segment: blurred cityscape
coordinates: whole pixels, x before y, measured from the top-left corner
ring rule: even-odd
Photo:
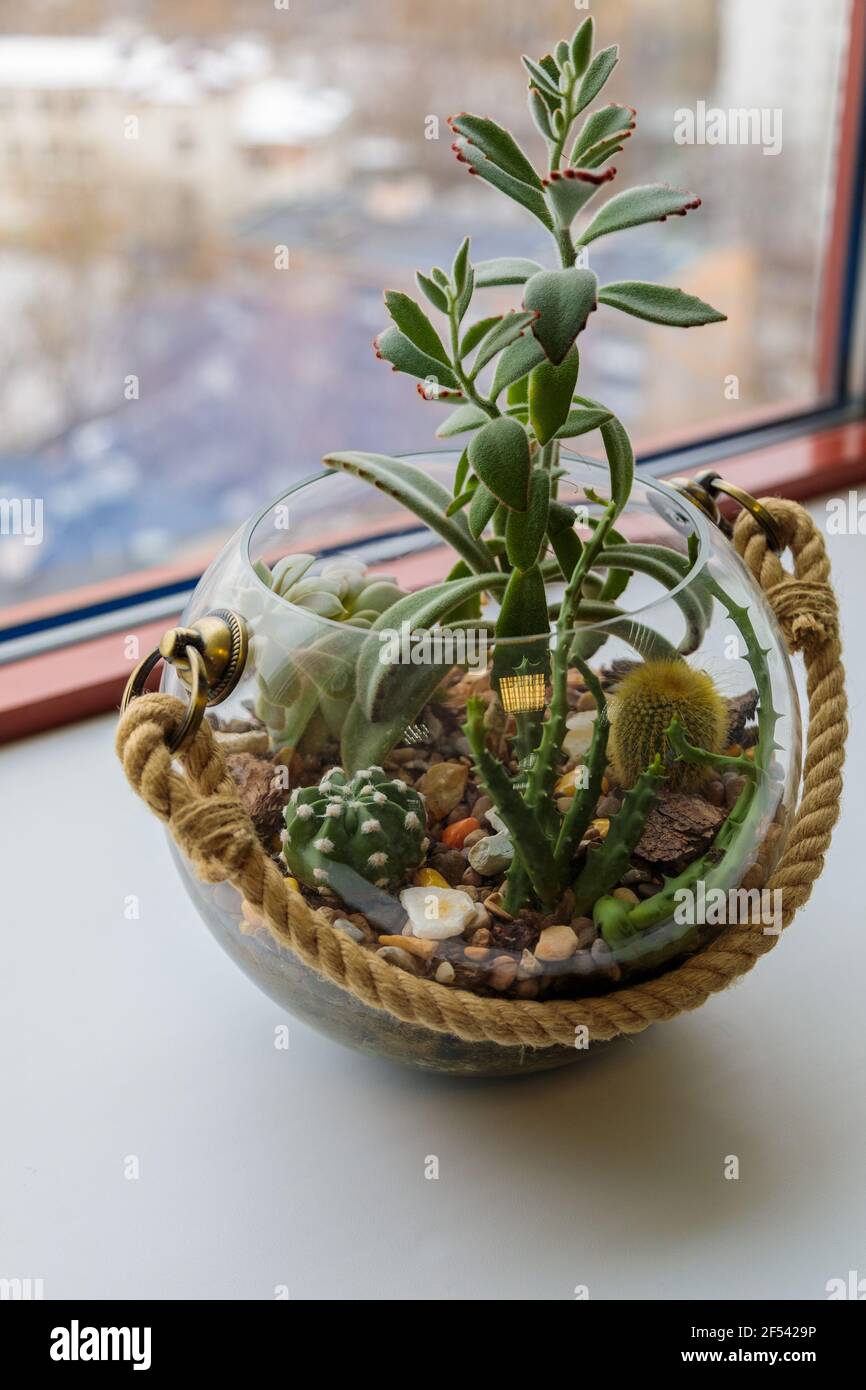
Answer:
[[[550,261],[545,232],[523,211],[466,174],[449,150],[448,112],[469,107],[507,123],[540,164],[541,146],[525,108],[520,52],[541,55],[585,13],[567,0],[343,0],[68,0],[17,0],[0,8],[0,497],[43,497],[45,538],[40,546],[0,542],[0,606],[175,561],[197,568],[249,512],[316,467],[324,450],[352,447],[402,453],[430,447],[442,409],[420,401],[410,378],[392,375],[373,355],[369,341],[386,322],[380,293],[385,285],[412,290],[414,268],[449,263],[464,233],[472,233],[474,258],[516,253]],[[590,261],[601,279],[650,279],[680,285],[725,309],[730,322],[694,336],[649,326],[606,309],[594,317],[582,346],[582,389],[615,407],[641,444],[738,428],[770,407],[781,414],[816,403],[819,388],[814,351],[847,37],[848,0],[597,0],[598,44],[621,43],[622,60],[603,96],[638,107],[638,131],[619,156],[617,187],[664,180],[701,193],[698,215],[598,242]],[[675,111],[697,105],[782,109],[784,143],[776,155],[754,145],[681,145],[674,141]],[[491,313],[517,302],[518,291],[488,292]]]

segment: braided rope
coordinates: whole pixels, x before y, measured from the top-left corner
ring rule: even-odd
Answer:
[[[175,770],[167,743],[184,714],[182,702],[165,694],[148,694],[133,702],[119,722],[116,748],[131,786],[168,828],[200,879],[210,883],[229,881],[262,916],[275,938],[321,975],[371,1006],[403,1020],[467,1040],[537,1047],[574,1044],[576,1030],[586,1026],[590,1040],[609,1040],[698,1007],[710,996],[747,972],[779,939],[756,926],[728,925],[709,946],[665,975],[603,997],[543,1002],[486,998],[403,972],[336,930],[289,885],[261,845],[208,723],[204,721],[190,747],[180,757],[186,776]],[[822,867],[839,809],[847,711],[835,599],[829,584],[829,564],[822,538],[810,516],[797,503],[773,498],[764,500],[794,557],[795,573],[787,576],[757,523],[744,511],[737,520],[734,547],[770,600],[790,650],[802,650],[808,675],[809,728],[801,799],[784,854],[767,887],[782,889],[784,927],[808,898]]]

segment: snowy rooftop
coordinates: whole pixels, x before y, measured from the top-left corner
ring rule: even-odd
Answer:
[[[296,144],[328,135],[345,119],[351,109],[351,101],[345,93],[332,89],[309,89],[289,80],[269,79],[254,84],[242,95],[237,118],[237,132],[242,143],[257,146]]]

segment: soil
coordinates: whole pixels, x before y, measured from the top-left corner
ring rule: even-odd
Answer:
[[[299,885],[300,893],[335,927],[400,968],[485,995],[535,999],[596,994],[616,987],[625,972],[589,916],[575,916],[573,895],[568,890],[553,911],[543,913],[526,908],[513,918],[503,910],[500,895],[506,875],[502,868],[483,874],[470,864],[471,849],[497,833],[486,817],[492,803],[474,776],[469,746],[461,730],[467,697],[478,694],[487,703],[491,748],[515,776],[521,771],[512,753],[513,717],[504,714],[484,674],[455,675],[436,703],[427,707],[383,765],[389,775],[426,793],[429,846],[423,867],[404,885],[448,886],[466,894],[475,905],[473,918],[460,936],[434,942],[414,940],[399,899],[365,884],[352,903]],[[676,874],[708,849],[739,794],[743,780],[727,772],[723,778],[712,776],[694,793],[661,791],[628,868],[611,892],[629,904],[656,894],[666,876]],[[282,810],[293,788],[317,784],[325,772],[340,762],[336,744],[307,753],[285,749],[271,756],[263,751],[263,728],[252,713],[248,719],[210,720],[228,756],[228,766],[263,843],[285,875],[288,871],[281,853]],[[607,767],[595,815],[575,855],[575,873],[592,845],[604,838],[625,794],[611,766]],[[730,754],[747,753],[756,740],[755,697],[748,695],[730,699]],[[760,889],[778,829],[772,825],[742,883]],[[594,710],[594,701],[575,672],[569,672],[569,701],[573,715]],[[558,771],[557,796],[561,811],[567,807],[567,774],[577,761],[572,756]],[[693,928],[682,952],[698,950],[719,928]],[[620,663],[597,672],[603,686],[609,690],[623,674]],[[246,932],[267,930],[253,912],[246,912],[240,926]],[[624,969],[641,971],[640,961]]]

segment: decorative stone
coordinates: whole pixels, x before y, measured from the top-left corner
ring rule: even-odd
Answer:
[[[517,971],[517,978],[521,980],[531,979],[542,973],[542,966],[538,959],[528,950],[524,948],[519,961]]]
[[[568,959],[578,950],[578,937],[569,925],[552,925],[542,931],[535,949],[535,956],[537,961],[560,961]]]
[[[415,957],[402,947],[387,945],[378,949],[376,953],[379,957],[400,968],[414,974],[420,973],[420,964]]]
[[[379,947],[394,947],[408,952],[422,959],[426,959],[432,956],[436,948],[435,941],[418,939],[405,934],[400,936],[391,936],[383,935],[379,937]]]
[[[357,942],[362,942],[365,938],[365,934],[361,929],[345,918],[338,917],[333,921],[332,926],[336,930],[348,936],[353,940]]]
[[[461,849],[468,835],[474,831],[480,829],[480,822],[473,817],[468,817],[448,825],[442,834],[441,842],[451,848]]]
[[[501,991],[510,987],[516,979],[519,964],[511,957],[504,954],[495,958],[492,963],[488,982],[492,988]]]
[[[494,808],[491,807],[484,812],[484,818],[496,833],[507,833],[507,828],[505,824]]]
[[[454,849],[439,845],[432,845],[430,852],[430,867],[446,880],[446,885],[454,886],[460,883],[466,868],[466,859],[460,850]]]
[[[507,833],[500,833],[487,837],[472,845],[468,852],[469,863],[476,872],[484,877],[491,877],[505,871],[511,864],[514,852],[511,840]]]
[[[413,885],[420,887],[434,887],[447,888],[450,886],[447,880],[435,869],[428,867],[424,867],[416,872],[413,878]]]
[[[475,904],[466,892],[450,888],[422,887],[405,888],[400,895],[400,901],[408,916],[413,936],[429,940],[441,940],[460,935],[464,929],[474,917]]]
[[[435,972],[435,980],[441,984],[446,985],[453,983],[455,976],[455,972],[452,964],[448,961],[442,961],[437,968]]]
[[[574,762],[588,751],[592,738],[596,716],[596,710],[575,712],[566,719],[567,731],[563,741],[563,749],[570,761]]]
[[[443,762],[434,765],[416,782],[416,790],[423,794],[429,817],[433,820],[443,820],[462,800],[468,776],[468,769],[463,763]]]

